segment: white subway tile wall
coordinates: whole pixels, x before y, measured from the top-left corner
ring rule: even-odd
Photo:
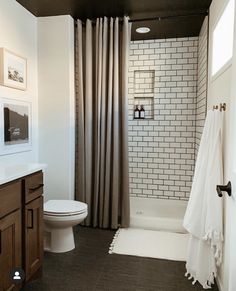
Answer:
[[[144,197],[188,200],[190,192],[195,161],[196,108],[198,73],[198,37],[153,40],[145,41],[131,41],[130,52],[129,77],[129,161],[130,183],[130,195]],[[135,98],[134,75],[137,70],[155,70],[154,83],[154,109],[153,120],[133,120],[133,114]]]
[[[198,150],[202,133],[204,125],[206,112],[207,90],[207,82],[208,68],[207,63],[208,41],[208,17],[206,17],[203,23],[200,33],[199,38],[198,61],[198,81],[196,109],[196,149],[195,154],[197,155]]]

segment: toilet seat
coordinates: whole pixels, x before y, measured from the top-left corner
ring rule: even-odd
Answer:
[[[70,216],[82,214],[86,212],[87,212],[87,204],[86,204],[82,202],[71,200],[48,200],[44,205],[44,215],[51,216],[59,216],[61,217]]]

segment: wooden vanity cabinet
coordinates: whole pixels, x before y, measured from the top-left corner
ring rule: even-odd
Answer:
[[[25,238],[25,264],[26,280],[28,280],[41,268],[43,259],[43,204],[43,200],[42,196],[32,201],[25,206],[25,234],[24,232]]]
[[[41,274],[43,259],[43,175],[41,171],[0,186],[0,291],[20,290],[23,285],[29,281],[36,278]],[[25,272],[25,282],[22,284],[13,284],[10,278],[10,272],[16,267],[21,267]]]
[[[0,291],[11,290],[19,290],[21,286],[14,286],[14,285],[10,278],[10,272],[13,268],[18,267],[22,267],[22,246],[21,242],[22,240],[21,215],[21,211],[17,210],[6,216],[0,220]]]

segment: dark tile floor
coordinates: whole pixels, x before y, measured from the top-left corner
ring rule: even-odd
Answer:
[[[192,291],[203,290],[199,284],[192,286],[191,282],[184,277],[185,267],[183,262],[179,262],[138,257],[108,254],[108,249],[114,235],[114,231],[89,228],[80,226],[75,228],[76,249],[68,253],[60,254],[45,253],[43,275],[42,279],[31,283],[24,287],[22,290],[27,291],[91,291],[165,291]],[[211,291],[216,291],[219,289],[215,286]]]

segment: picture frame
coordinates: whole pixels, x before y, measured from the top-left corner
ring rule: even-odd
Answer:
[[[22,90],[26,90],[27,88],[27,59],[19,55],[4,48],[0,48],[0,84],[4,86],[10,87],[16,89]]]
[[[14,154],[15,153],[28,151],[32,150],[32,144],[31,111],[31,103],[25,101],[21,101],[4,98],[0,98],[0,155]]]

